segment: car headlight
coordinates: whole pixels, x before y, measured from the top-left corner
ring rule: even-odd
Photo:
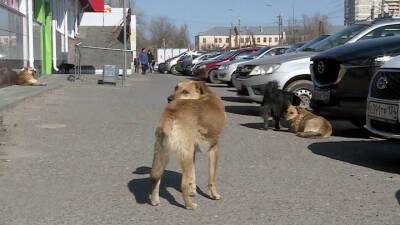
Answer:
[[[269,65],[263,65],[257,66],[251,71],[249,75],[256,75],[271,74],[275,72],[275,71],[279,69],[280,65],[281,64],[273,64]]]

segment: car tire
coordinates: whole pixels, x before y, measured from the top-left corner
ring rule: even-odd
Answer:
[[[175,65],[171,67],[170,72],[174,75],[178,75],[178,71],[176,69],[176,65]]]
[[[234,87],[233,80],[231,79],[228,83],[227,81],[227,85],[230,87]]]
[[[292,92],[299,97],[302,101],[300,106],[301,106],[307,109],[311,109],[310,104],[311,99],[313,90],[313,85],[312,81],[306,80],[299,80],[289,84],[285,89],[285,91]]]
[[[223,83],[218,79],[217,71],[215,70],[213,70],[209,72],[209,81],[214,84],[219,84]]]

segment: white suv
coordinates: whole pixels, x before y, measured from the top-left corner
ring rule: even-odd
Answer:
[[[373,133],[387,138],[396,139],[400,139],[400,66],[400,56],[397,56],[386,63],[378,70],[371,80],[367,104],[366,122],[365,128]]]

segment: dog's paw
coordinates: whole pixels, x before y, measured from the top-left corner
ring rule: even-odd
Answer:
[[[197,208],[199,206],[195,203],[191,203],[191,204],[185,206],[187,210],[188,209],[193,210]]]
[[[195,189],[194,191],[190,191],[189,194],[189,196],[193,197],[197,196],[197,192]]]
[[[159,206],[160,202],[159,199],[151,199],[151,205],[154,206]]]
[[[210,197],[214,200],[220,200],[221,199],[221,195],[217,193],[211,194],[213,193],[210,193]]]

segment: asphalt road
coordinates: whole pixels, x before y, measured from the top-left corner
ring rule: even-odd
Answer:
[[[226,101],[227,123],[224,136],[221,141],[220,160],[218,165],[217,186],[222,197],[221,201],[214,201],[207,198],[208,161],[205,155],[199,155],[196,166],[199,194],[194,201],[200,205],[195,211],[182,209],[183,200],[180,191],[180,168],[173,159],[162,179],[160,207],[149,206],[149,191],[148,174],[151,164],[154,139],[154,129],[168,96],[180,77],[156,74],[142,78],[130,78],[125,88],[95,85],[91,80],[80,84],[72,84],[22,103],[14,109],[3,112],[6,134],[2,134],[0,161],[0,224],[4,225],[157,224],[236,224],[339,225],[400,224],[400,143],[368,138],[368,134],[345,123],[335,123],[335,137],[321,140],[300,139],[289,132],[261,131],[261,119],[257,117],[257,105],[238,101],[232,88],[218,86],[212,88]]]

